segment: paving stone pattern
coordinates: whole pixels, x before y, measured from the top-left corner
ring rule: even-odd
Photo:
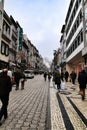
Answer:
[[[8,118],[3,124],[0,128],[0,130],[47,130],[45,129],[49,130],[47,122],[48,112],[48,104],[49,86],[48,82],[45,82],[43,78],[44,77],[39,76],[35,76],[35,78],[34,79],[30,79],[26,81],[25,85],[25,89],[23,90],[20,89],[17,91],[16,92],[14,87],[10,95],[10,99],[8,109]]]
[[[87,130],[87,88],[86,91],[86,98],[83,102],[81,99],[81,95],[77,94],[79,93],[79,89],[78,84],[73,86],[72,85],[71,83],[67,83],[67,90],[62,91],[58,93],[57,89],[56,89],[51,85],[50,91],[51,99],[51,104],[50,102],[51,106],[51,130]],[[68,98],[70,99],[77,108],[77,110],[78,110],[80,114],[78,114],[78,113],[71,103],[69,102]],[[62,107],[64,107],[65,110],[61,112]],[[67,113],[68,117],[65,115],[64,111]],[[61,105],[59,102],[60,102],[59,99],[59,97],[61,101]],[[83,116],[85,121],[82,120],[82,118]],[[71,124],[69,122],[70,120]]]
[[[56,90],[51,80],[50,85],[48,81],[45,82],[43,76],[41,75],[39,75],[34,78],[35,79],[30,79],[26,81],[25,88],[24,90],[21,90],[21,88],[17,91],[15,91],[15,87],[13,87],[13,89],[10,95],[10,99],[8,109],[8,118],[3,124],[0,128],[0,130],[87,130],[87,88],[86,91],[86,98],[83,102],[81,99],[81,95],[79,95],[79,89],[78,84],[73,86],[72,85],[70,82],[66,83],[67,89],[58,93],[58,92],[57,88]],[[49,90],[50,88],[50,92]]]

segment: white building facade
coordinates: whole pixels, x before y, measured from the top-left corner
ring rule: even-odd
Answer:
[[[84,57],[82,55],[82,51],[85,45],[84,32],[84,14],[83,5],[85,6],[86,3],[83,0],[71,0],[69,6],[65,21],[66,29],[65,28],[66,36],[66,50],[65,48],[66,56],[66,71],[67,69],[70,73],[73,69],[77,74],[83,69],[85,63],[84,61]],[[84,2],[84,4],[82,3]]]

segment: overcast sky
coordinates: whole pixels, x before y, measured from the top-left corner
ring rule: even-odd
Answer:
[[[56,50],[60,45],[61,30],[62,26],[65,22],[65,19],[68,8],[70,1],[71,0],[5,0],[4,8],[7,13],[9,16],[12,15],[16,22],[17,20],[23,29],[24,34],[27,34],[27,36],[33,45],[38,49],[40,54],[41,54],[43,58],[46,57],[50,60],[54,59],[53,58],[53,50]]]

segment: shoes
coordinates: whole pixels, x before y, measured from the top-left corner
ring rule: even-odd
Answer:
[[[18,88],[15,89],[16,91],[20,89]]]
[[[82,94],[82,100],[86,99],[85,98],[84,94],[83,96]]]
[[[24,88],[21,88],[22,91]]]
[[[1,121],[0,123],[0,127],[2,125]]]
[[[8,117],[9,116],[4,116],[5,121]]]

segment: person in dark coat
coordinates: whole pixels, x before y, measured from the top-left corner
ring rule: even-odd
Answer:
[[[61,73],[61,80],[64,81],[64,74],[62,70]]]
[[[48,76],[48,80],[50,83],[51,77],[51,73],[49,71]]]
[[[82,96],[82,100],[86,99],[85,98],[85,92],[87,81],[87,72],[86,74],[85,70],[83,70],[79,73],[78,78],[79,85],[81,96]]]
[[[46,81],[47,76],[47,72],[44,72],[44,80]]]
[[[69,75],[68,71],[66,71],[64,77],[65,75],[65,81],[68,82],[68,79]]]
[[[26,79],[24,73],[22,73],[21,85],[21,90],[25,89],[24,88],[25,83]]]
[[[12,89],[11,79],[10,78],[7,74],[7,69],[3,69],[1,74],[0,77],[0,99],[2,103],[2,106],[0,112],[0,124],[1,126],[1,122],[3,115],[5,120],[8,116],[7,109],[7,108],[9,100],[9,94]]]
[[[59,70],[56,70],[54,74],[54,81],[57,86],[57,89],[60,91],[61,77],[61,75]]]
[[[16,85],[16,89],[14,90],[18,90],[19,88],[19,84],[21,77],[21,76],[20,72],[16,71],[15,73],[14,71],[14,77]]]
[[[75,84],[76,76],[76,74],[73,70],[70,75],[71,80],[72,84]]]

